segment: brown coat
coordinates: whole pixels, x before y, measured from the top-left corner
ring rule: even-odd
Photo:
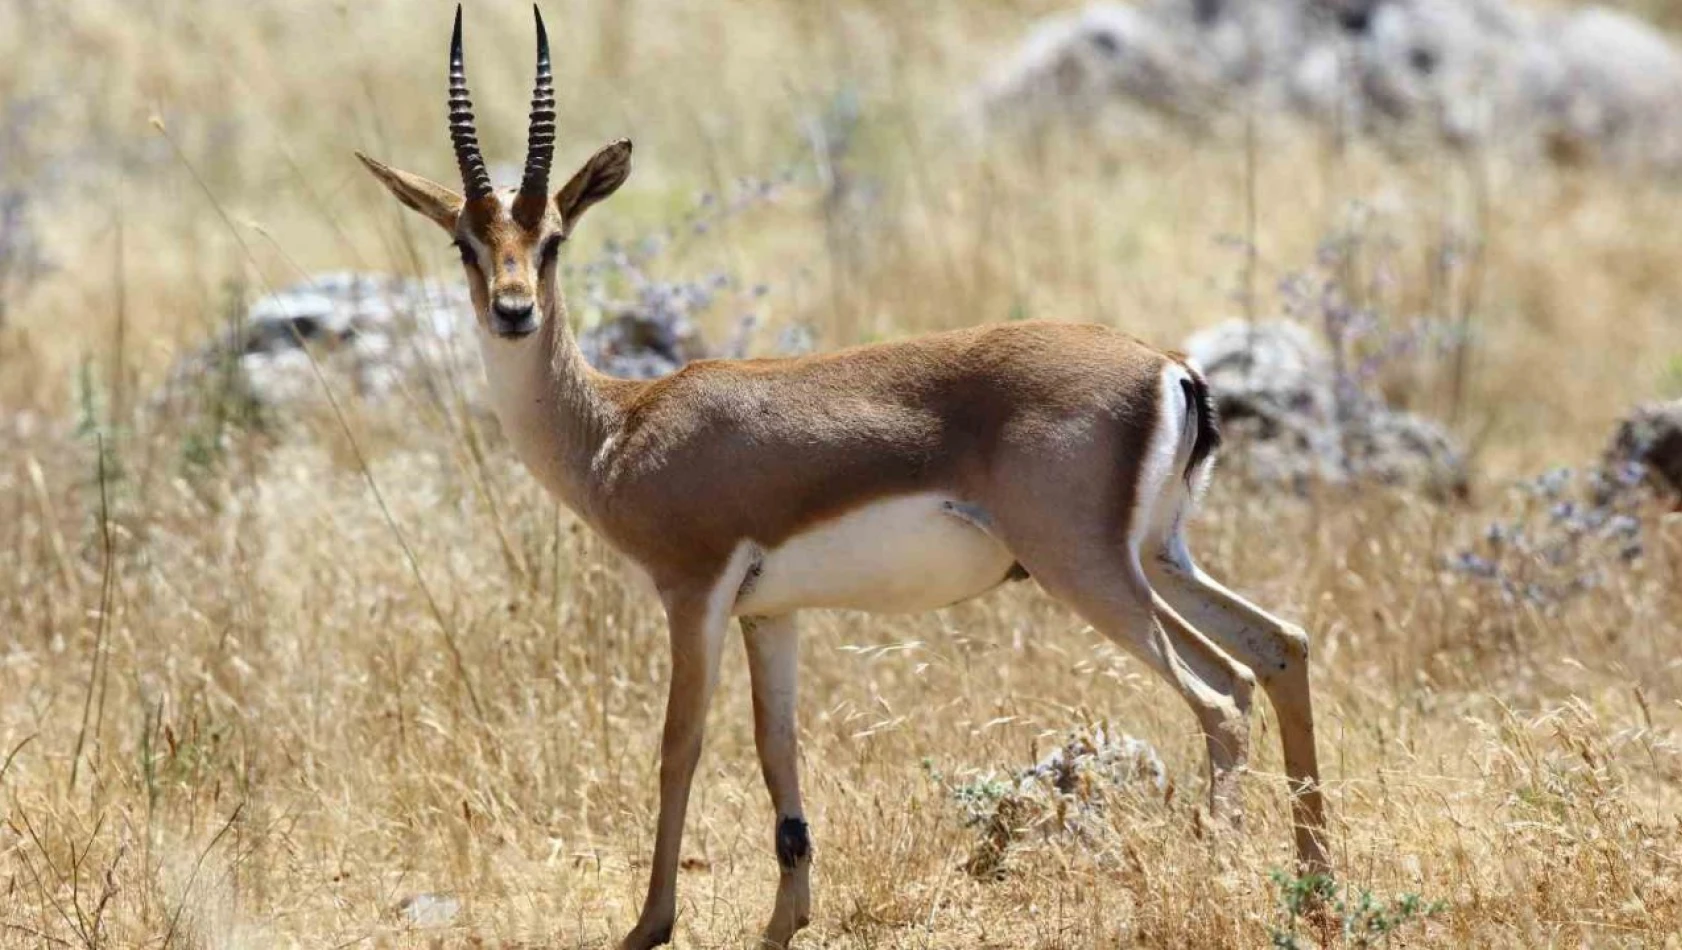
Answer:
[[[1092,492],[1110,530],[1124,537],[1139,461],[1136,450],[1154,429],[1166,355],[1125,334],[1101,326],[1032,322],[974,328],[796,358],[697,362],[668,377],[637,388],[612,387],[618,418],[614,439],[597,463],[596,510],[601,531],[657,577],[696,570],[697,561],[721,562],[742,539],[769,548],[827,519],[888,496],[938,490],[975,504],[997,517],[1008,544],[1013,490]],[[1110,444],[1105,472],[1087,472],[1093,439]],[[1046,483],[1020,468],[1065,468],[1065,478]]]

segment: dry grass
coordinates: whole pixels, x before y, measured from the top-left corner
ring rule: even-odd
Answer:
[[[0,344],[0,832],[0,946],[603,946],[632,922],[650,840],[665,657],[659,613],[597,542],[545,499],[501,447],[475,462],[460,417],[421,404],[349,408],[348,429],[322,418],[277,445],[234,437],[214,466],[187,464],[180,426],[127,424],[174,354],[223,319],[227,284],[288,283],[302,268],[451,266],[438,236],[402,216],[353,163],[352,147],[447,180],[440,91],[446,10],[387,3],[280,5],[77,1],[0,5],[0,104],[47,104],[5,180],[55,181],[35,218],[60,267],[15,308]],[[1511,603],[1443,568],[1441,558],[1501,511],[1510,477],[1593,458],[1619,411],[1660,391],[1682,345],[1682,196],[1673,183],[1326,148],[1301,131],[1266,129],[1256,159],[1258,287],[1303,266],[1359,200],[1396,245],[1384,302],[1398,312],[1470,310],[1479,338],[1459,427],[1479,448],[1479,486],[1466,506],[1440,506],[1380,491],[1285,500],[1217,486],[1196,539],[1212,569],[1316,634],[1315,683],[1341,879],[1353,887],[1447,901],[1446,911],[1403,930],[1397,944],[1477,947],[1672,946],[1682,939],[1682,666],[1682,524],[1650,510],[1648,557],[1556,611]],[[579,240],[639,234],[733,177],[809,161],[802,124],[846,89],[864,106],[851,166],[881,190],[858,224],[805,190],[684,249],[673,266],[771,282],[774,320],[816,324],[825,345],[1026,314],[1109,321],[1166,344],[1239,308],[1243,255],[1218,238],[1245,231],[1246,154],[1231,144],[1161,138],[1094,153],[1074,141],[1045,143],[1039,156],[972,157],[950,130],[948,108],[1041,3],[880,3],[712,5],[581,1],[554,7],[566,161],[625,131],[638,138],[639,172]],[[1214,835],[1199,818],[1202,758],[1189,715],[1144,672],[1039,593],[1021,586],[941,613],[905,619],[813,614],[804,621],[804,774],[818,854],[812,947],[1259,947],[1283,920],[1268,873],[1290,863],[1273,728],[1260,716],[1246,835]],[[1098,841],[1045,844],[1015,856],[1002,881],[973,881],[960,868],[974,839],[925,765],[954,778],[1027,763],[1071,725],[1102,720],[1159,745],[1174,783],[1167,801],[1122,796]],[[730,647],[692,809],[677,944],[743,947],[770,907],[772,823],[754,760],[741,648]],[[516,161],[530,40],[523,4],[470,10],[470,66],[492,157]],[[1423,359],[1391,383],[1397,396],[1433,412],[1451,410],[1444,367]],[[463,912],[443,929],[409,930],[392,908],[424,893],[454,895]],[[1481,265],[1434,282],[1430,264],[1451,234],[1478,239]],[[107,442],[103,479],[94,436],[4,416],[71,417],[81,411]],[[233,235],[187,169],[191,165],[235,223]]]

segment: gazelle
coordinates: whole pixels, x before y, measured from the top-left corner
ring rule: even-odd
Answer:
[[[782,947],[808,920],[811,846],[798,787],[795,612],[805,607],[900,612],[941,608],[1027,575],[1161,675],[1190,705],[1205,736],[1210,764],[1210,811],[1237,820],[1252,690],[1258,678],[1277,711],[1291,793],[1297,857],[1307,870],[1325,870],[1324,821],[1312,720],[1306,633],[1238,597],[1199,569],[1184,544],[1184,528],[1220,443],[1205,381],[1187,361],[1102,326],[1037,322],[981,327],[791,359],[704,360],[662,379],[642,383],[606,377],[585,364],[569,326],[555,260],[585,211],[617,190],[629,175],[632,145],[620,139],[599,150],[551,197],[547,187],[555,135],[554,95],[546,32],[537,16],[537,71],[524,176],[517,189],[494,191],[479,149],[464,73],[459,6],[450,49],[449,123],[464,193],[357,155],[398,200],[450,232],[464,262],[496,412],[517,453],[541,483],[653,579],[668,617],[672,668],[661,751],[658,824],[647,901],[622,947],[639,950],[668,942],[675,919],[680,838],[728,620],[739,617],[749,661],[757,749],[776,816],[773,840],[782,875],[764,941]]]

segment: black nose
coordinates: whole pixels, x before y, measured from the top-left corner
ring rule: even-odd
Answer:
[[[534,311],[531,302],[512,302],[499,300],[495,302],[493,309],[499,318],[509,323],[517,323],[529,319]]]
[[[528,301],[513,302],[498,300],[492,305],[492,329],[502,336],[523,336],[536,328],[534,305]]]

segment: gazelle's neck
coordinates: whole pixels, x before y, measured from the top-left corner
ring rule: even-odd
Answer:
[[[564,304],[557,301],[548,304],[539,329],[526,339],[512,341],[493,337],[481,328],[480,335],[493,407],[517,454],[542,484],[578,513],[588,517],[591,500],[591,461],[618,424],[618,411],[603,391],[607,378],[587,365],[569,328]]]

